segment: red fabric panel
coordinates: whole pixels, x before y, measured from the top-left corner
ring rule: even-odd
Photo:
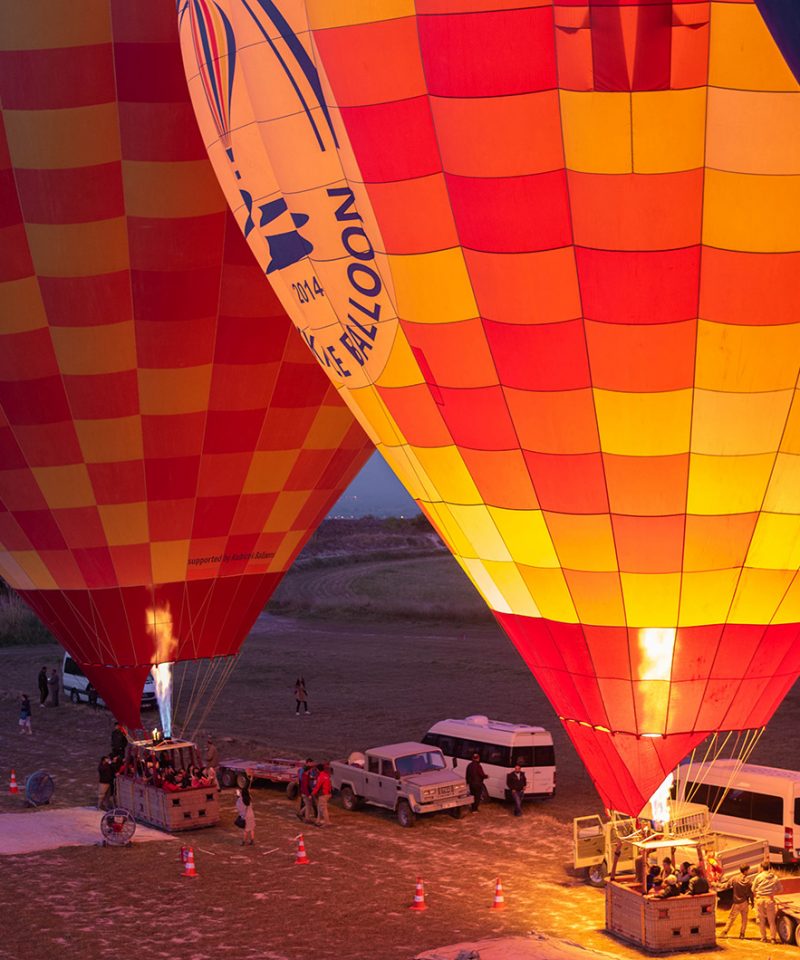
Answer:
[[[92,666],[82,663],[79,659],[74,658],[116,719],[132,731],[142,728],[140,708],[143,688],[149,671],[149,667],[131,667],[121,668]]]

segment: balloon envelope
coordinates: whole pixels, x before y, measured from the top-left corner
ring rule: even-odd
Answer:
[[[608,807],[637,814],[670,769],[709,732],[764,725],[799,673],[800,419],[796,385],[800,368],[800,155],[798,86],[752,2],[586,3],[426,0],[371,4],[189,0],[179,5],[183,53],[192,96],[209,154],[237,219],[307,343],[450,547],[548,693]]]
[[[136,727],[143,680],[150,663],[234,654],[293,558],[368,455],[366,437],[304,346],[254,260],[225,204],[196,128],[181,64],[175,13],[162,3],[85,3],[18,5],[5,11],[0,40],[0,183],[3,217],[0,241],[0,573],[39,613],[123,721]]]

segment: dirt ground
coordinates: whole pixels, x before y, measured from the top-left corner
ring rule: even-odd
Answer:
[[[257,845],[243,849],[233,822],[233,794],[224,791],[222,824],[190,835],[200,878],[183,880],[175,844],[143,844],[126,849],[87,847],[8,857],[0,862],[0,958],[36,960],[60,947],[93,960],[118,959],[121,950],[156,958],[196,960],[405,960],[438,946],[489,937],[524,936],[532,931],[569,940],[624,958],[638,955],[603,933],[603,896],[571,873],[571,817],[600,810],[599,800],[551,709],[507,639],[490,623],[456,628],[408,623],[332,623],[262,615],[206,727],[218,737],[222,757],[278,754],[327,758],[386,742],[418,738],[438,719],[481,713],[500,719],[541,724],[554,731],[559,789],[553,800],[530,803],[519,821],[500,803],[484,804],[479,814],[457,821],[443,815],[419,821],[413,830],[401,830],[389,813],[372,808],[348,814],[334,801],[332,830],[305,829],[310,866],[295,866],[296,808],[278,787],[255,790]],[[58,663],[57,646],[0,649],[0,774],[4,782],[12,766],[21,782],[34,769],[45,768],[56,778],[55,806],[91,803],[96,795],[96,760],[108,747],[112,719],[105,711],[67,704],[55,709],[34,709],[32,738],[18,735],[16,699],[20,690],[35,694],[37,669]],[[759,745],[753,761],[796,767],[800,694],[795,688]],[[736,941],[719,947],[750,960],[796,949]],[[312,715],[295,717],[292,689],[296,675],[305,675]],[[408,911],[417,874],[424,878],[429,908],[424,914]],[[490,910],[496,876],[503,878],[507,908],[502,912]],[[0,813],[22,810],[20,799],[1,792]]]

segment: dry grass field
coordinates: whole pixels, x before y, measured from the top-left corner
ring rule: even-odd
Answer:
[[[62,950],[93,960],[131,955],[176,960],[407,960],[422,951],[463,940],[537,932],[571,940],[624,958],[635,956],[603,933],[603,896],[571,873],[571,817],[600,810],[596,794],[552,712],[516,652],[491,620],[468,611],[462,623],[411,615],[410,606],[441,594],[457,606],[474,602],[449,557],[312,567],[293,574],[293,589],[306,597],[312,617],[261,616],[205,728],[219,737],[221,756],[295,755],[324,759],[385,742],[419,738],[434,720],[480,712],[499,719],[543,724],[554,732],[558,767],[558,793],[553,800],[528,804],[524,818],[516,821],[505,806],[494,802],[459,822],[444,815],[421,821],[411,830],[401,830],[389,813],[372,808],[348,814],[333,802],[333,830],[306,829],[310,866],[292,864],[299,821],[280,788],[256,790],[257,845],[240,847],[231,791],[223,793],[221,826],[190,835],[200,877],[183,880],[175,843],[134,844],[130,849],[70,848],[0,859],[0,958],[35,960]],[[56,779],[55,806],[86,804],[94,800],[97,758],[107,749],[112,720],[106,712],[69,704],[53,710],[33,708],[34,737],[18,735],[16,697],[23,688],[33,695],[38,667],[59,661],[59,647],[44,645],[0,649],[0,774],[4,782],[12,766],[22,779],[34,769],[46,768]],[[780,709],[753,760],[797,767],[800,702],[796,689]],[[311,717],[295,717],[292,689],[296,675],[303,674],[309,686]],[[421,915],[408,911],[417,874],[424,876],[430,909]],[[769,954],[758,943],[726,941],[723,950],[766,960]],[[508,909],[490,912],[494,878],[501,876]],[[366,605],[357,619],[343,620],[339,608],[362,597]],[[0,813],[23,810],[20,799],[0,793]]]

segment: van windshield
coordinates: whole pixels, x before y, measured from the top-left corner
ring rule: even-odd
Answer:
[[[442,754],[438,751],[427,751],[403,757],[397,758],[395,765],[398,773],[402,776],[412,775],[445,768],[445,763]]]

